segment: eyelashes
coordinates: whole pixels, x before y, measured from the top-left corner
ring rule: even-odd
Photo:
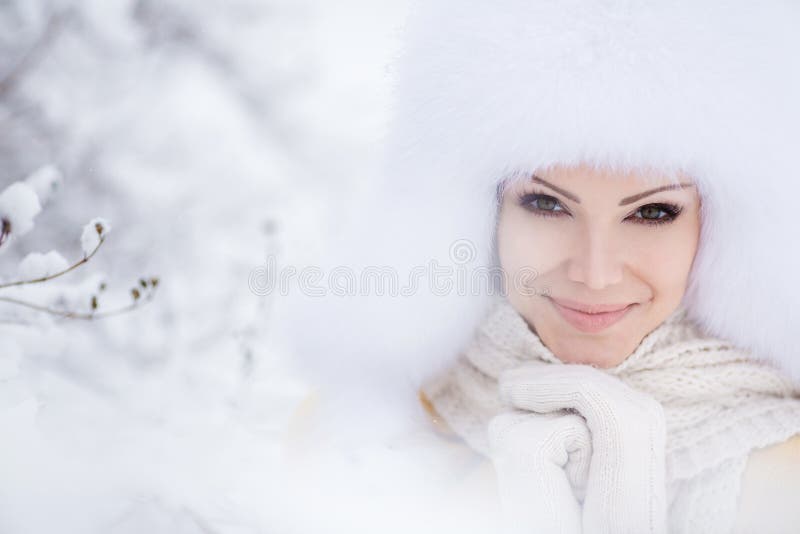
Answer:
[[[633,223],[648,226],[656,226],[671,223],[678,218],[683,209],[680,205],[668,203],[651,203],[640,207],[627,219],[633,219]],[[558,199],[550,195],[539,193],[526,193],[518,195],[518,205],[538,216],[547,217],[557,217],[568,216],[569,212],[563,206]]]

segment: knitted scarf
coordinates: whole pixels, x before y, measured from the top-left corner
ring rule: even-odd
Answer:
[[[730,532],[733,527],[742,477],[749,453],[754,449],[781,442],[800,432],[800,390],[779,369],[724,341],[707,335],[687,316],[686,310],[682,305],[656,328],[645,336],[632,354],[617,366],[605,369],[632,387],[650,395],[663,405],[666,421],[666,470],[671,532]],[[506,299],[500,296],[479,326],[471,343],[460,355],[453,366],[424,385],[423,390],[436,411],[453,431],[475,450],[489,457],[487,427],[490,418],[509,408],[500,403],[497,379],[504,370],[524,364],[563,365]]]

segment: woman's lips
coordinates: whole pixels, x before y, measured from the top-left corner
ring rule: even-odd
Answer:
[[[597,313],[586,313],[569,307],[560,302],[555,299],[551,298],[551,302],[565,320],[579,330],[590,333],[597,333],[611,326],[623,318],[637,303],[632,303],[622,308],[615,311],[609,311]]]

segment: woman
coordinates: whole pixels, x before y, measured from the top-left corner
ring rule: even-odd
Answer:
[[[777,463],[785,473],[793,469],[800,422],[796,385],[800,363],[793,330],[798,321],[800,254],[791,244],[795,229],[794,200],[800,190],[795,159],[800,116],[799,7],[786,2],[629,2],[624,0],[551,2],[511,0],[496,2],[415,1],[405,32],[405,49],[396,63],[395,114],[384,145],[384,170],[365,193],[369,204],[351,218],[347,231],[316,264],[330,272],[342,264],[372,276],[375,267],[389,266],[389,283],[377,291],[363,284],[370,277],[346,276],[345,290],[324,298],[310,292],[287,303],[284,315],[300,362],[312,382],[333,393],[320,406],[332,435],[352,426],[353,444],[388,436],[417,419],[419,397],[441,423],[494,467],[509,526],[529,532],[704,532],[787,531],[797,503],[776,503],[767,510],[754,498],[772,477],[766,466]],[[357,412],[359,425],[331,416]]]
[[[653,180],[634,174],[614,176],[584,165],[543,170],[501,186],[496,249],[508,283],[505,291],[456,365],[426,385],[420,396],[434,423],[448,427],[495,462],[510,526],[520,532],[666,532],[724,532],[791,532],[800,516],[790,503],[759,498],[770,478],[774,495],[778,480],[764,466],[784,461],[783,473],[799,474],[800,391],[779,369],[751,359],[747,353],[707,335],[686,317],[682,302],[700,237],[702,201],[691,178]],[[518,274],[535,265],[537,276],[530,284],[521,284]],[[602,374],[585,366],[604,369],[622,380],[601,382]],[[496,402],[487,401],[497,390],[500,375],[506,378]],[[503,388],[508,401],[522,410],[506,410],[501,401]],[[607,429],[608,417],[617,417],[623,427]],[[611,468],[615,479],[603,481],[601,467]],[[615,500],[614,487],[631,493]],[[543,367],[547,362],[584,365]],[[757,455],[750,454],[767,444],[773,445]],[[745,479],[743,499],[739,499],[741,479]],[[592,394],[605,406],[593,406]],[[612,445],[603,451],[603,437]],[[767,517],[774,527],[764,529]]]

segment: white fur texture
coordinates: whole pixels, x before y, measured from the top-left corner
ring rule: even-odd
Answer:
[[[685,299],[691,315],[712,334],[727,339],[783,366],[794,379],[800,378],[800,356],[794,329],[800,326],[800,257],[794,236],[800,227],[796,214],[800,188],[797,154],[800,138],[800,3],[782,1],[636,0],[498,0],[427,0],[416,3],[407,24],[406,49],[393,68],[396,77],[394,119],[385,142],[385,170],[375,180],[368,206],[318,265],[392,265],[402,281],[415,268],[433,260],[461,269],[467,274],[491,264],[496,186],[501,177],[547,165],[587,162],[616,169],[653,167],[665,171],[684,170],[696,179],[703,201],[701,241]],[[420,380],[453,361],[488,307],[487,295],[453,292],[443,297],[423,286],[410,297],[292,297],[283,302],[283,314],[303,368],[322,384],[347,392],[353,386],[398,387],[412,405]],[[476,257],[455,262],[449,247],[457,242],[474,247]]]

